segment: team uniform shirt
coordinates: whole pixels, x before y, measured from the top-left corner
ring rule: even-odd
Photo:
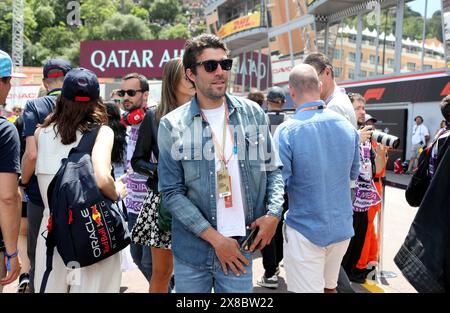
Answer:
[[[127,181],[126,185],[128,193],[127,197],[125,199],[125,203],[128,211],[135,214],[139,214],[143,204],[145,197],[147,196],[148,190],[146,185],[147,177],[143,175],[137,173],[133,171],[131,164],[131,160],[135,149],[138,136],[139,128],[140,124],[128,126],[127,132],[128,136],[127,137]]]
[[[23,137],[25,138],[30,136],[34,136],[34,134],[37,128],[37,125],[43,124],[45,119],[54,109],[57,97],[61,93],[60,89],[53,90],[46,96],[31,100],[27,101],[24,109],[23,116]],[[43,207],[44,205],[41,197],[37,180],[36,176],[33,174],[30,178],[28,185],[27,192],[28,197],[31,202],[36,205]]]
[[[226,130],[225,150],[224,156],[227,161],[231,155],[231,158],[227,165],[228,173],[231,178],[232,207],[227,208],[225,205],[225,199],[220,197],[217,189],[216,192],[217,224],[217,231],[226,237],[239,236],[245,236],[246,232],[245,227],[245,216],[242,195],[242,187],[237,155],[233,150],[233,142],[231,128]],[[222,149],[223,131],[225,120],[225,106],[223,105],[216,109],[202,111],[212,129],[212,136],[221,146],[215,145],[215,151]],[[217,172],[221,170],[222,166],[222,161],[215,152],[216,187],[218,186],[217,177]]]
[[[357,181],[356,179],[355,198],[353,204],[353,210],[357,212],[364,212],[368,211],[371,206],[378,204],[381,200],[373,181],[372,172],[371,149],[371,144],[370,140],[365,141],[367,142],[360,144],[360,172]]]

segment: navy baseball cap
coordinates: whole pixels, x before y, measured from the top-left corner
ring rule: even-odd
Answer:
[[[72,68],[69,62],[66,61],[61,59],[50,59],[44,66],[43,70],[43,74],[44,78],[49,78],[65,76]]]
[[[20,78],[24,78],[27,76],[26,75],[19,73],[14,73],[13,70],[13,65],[12,60],[8,53],[2,50],[0,50],[0,77],[9,77]]]
[[[91,71],[87,69],[83,68],[75,68],[68,72],[65,77],[63,84],[62,91],[62,95],[67,99],[73,101],[81,102],[85,102],[94,101],[98,99],[100,95],[100,88],[97,76]]]
[[[282,88],[278,87],[273,87],[269,89],[267,96],[267,100],[273,102],[279,102],[281,99],[284,103],[285,99],[285,94]]]

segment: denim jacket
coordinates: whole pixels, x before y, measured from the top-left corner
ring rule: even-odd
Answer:
[[[211,268],[215,253],[213,247],[199,236],[210,226],[217,229],[216,193],[214,146],[212,142],[210,126],[202,117],[195,96],[191,101],[166,115],[161,120],[158,132],[159,160],[159,190],[163,195],[163,203],[173,215],[172,232],[172,247],[174,255],[181,261],[199,269]],[[274,150],[266,116],[258,105],[249,100],[226,95],[230,123],[237,146],[246,226],[265,214],[281,217],[284,188],[281,172],[281,163]]]

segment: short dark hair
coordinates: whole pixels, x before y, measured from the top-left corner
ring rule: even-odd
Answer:
[[[247,97],[248,99],[253,101],[257,103],[261,106],[263,105],[264,101],[264,94],[262,92],[256,91],[258,92],[253,92],[249,93]]]
[[[440,105],[441,109],[441,112],[447,122],[450,122],[450,95],[447,95],[447,96],[443,98]]]
[[[137,73],[132,73],[125,75],[122,79],[123,81],[135,78],[139,80],[140,84],[140,88],[142,91],[143,92],[149,91],[149,85],[147,80],[145,76],[141,74]]]
[[[9,76],[5,77],[1,77],[1,79],[4,84],[8,83],[11,79],[11,77]]]
[[[424,121],[424,120],[422,116],[419,115],[415,117],[414,120],[417,120],[415,119],[420,118],[423,123]]]
[[[196,69],[197,57],[201,54],[204,49],[211,48],[216,49],[220,49],[224,50],[227,55],[229,55],[229,51],[226,46],[222,39],[221,39],[215,35],[209,34],[203,34],[187,41],[184,46],[183,65],[185,70],[190,69],[196,75]]]
[[[364,97],[360,94],[358,93],[354,93],[350,92],[347,94],[349,98],[352,103],[355,101],[361,101],[365,103],[366,103],[366,101]]]
[[[326,55],[322,53],[311,53],[305,58],[304,63],[313,66],[316,70],[319,76],[325,69],[325,68],[329,67],[331,71],[332,78],[334,78],[334,71],[333,66]]]

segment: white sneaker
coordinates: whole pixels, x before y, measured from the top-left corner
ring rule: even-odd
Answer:
[[[261,286],[262,287],[270,288],[274,289],[278,288],[278,279],[277,275],[273,275],[272,277],[268,278],[263,275],[260,281],[257,281],[257,285]]]

